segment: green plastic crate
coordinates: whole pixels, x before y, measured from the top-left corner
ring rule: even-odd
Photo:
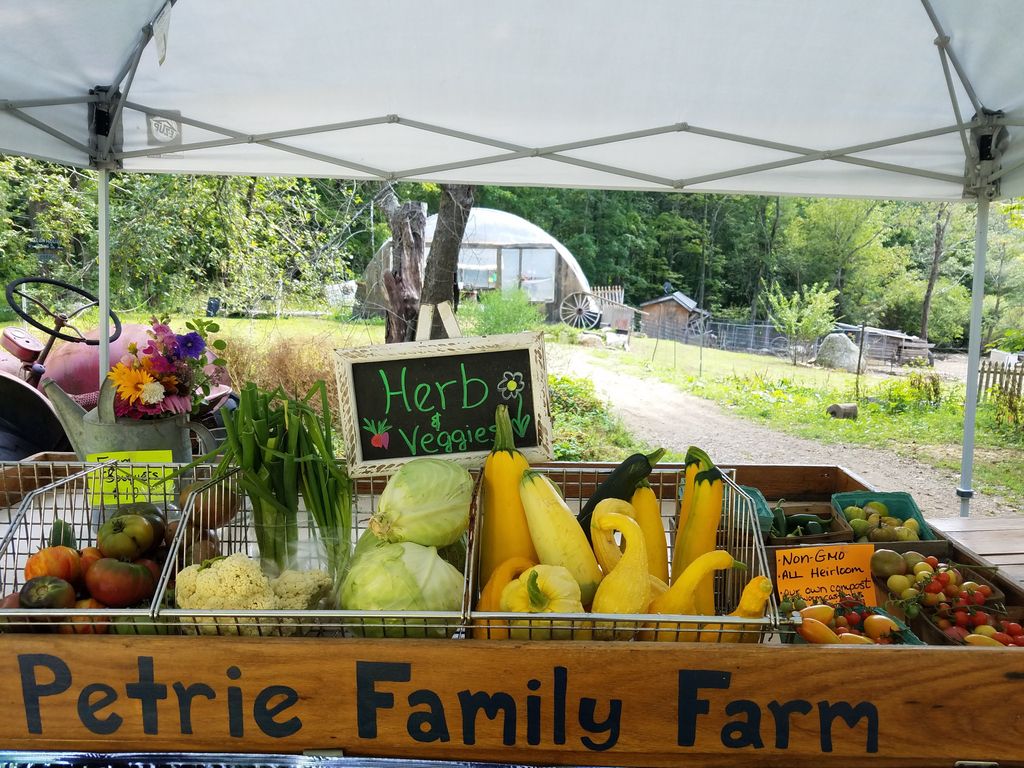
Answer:
[[[905,520],[913,518],[918,522],[920,529],[919,535],[922,540],[936,540],[937,538],[932,532],[911,495],[905,492],[890,492],[853,491],[833,494],[831,498],[833,506],[839,515],[846,506],[862,506],[870,501],[878,501],[883,503],[887,506],[890,516]]]
[[[762,492],[758,489],[753,487],[740,485],[739,488],[753,500],[759,529],[763,537],[768,537],[773,523],[773,512]]]

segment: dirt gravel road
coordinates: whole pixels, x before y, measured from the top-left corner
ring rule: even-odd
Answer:
[[[781,433],[729,413],[713,402],[683,393],[671,385],[652,379],[645,379],[613,370],[614,361],[595,358],[585,348],[550,344],[547,348],[549,371],[556,373],[590,378],[631,432],[644,442],[684,453],[689,445],[700,445],[719,463],[794,464],[840,465],[856,473],[881,490],[903,490],[911,493],[926,517],[952,517],[959,514],[959,500],[955,493],[959,473],[941,470],[891,452],[859,446],[830,445]],[[999,498],[977,494],[972,504],[972,516],[992,516],[1018,514],[1019,510]]]

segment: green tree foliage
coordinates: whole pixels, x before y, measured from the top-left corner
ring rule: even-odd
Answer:
[[[776,329],[790,339],[790,356],[794,365],[806,354],[817,339],[832,330],[835,320],[834,311],[838,290],[829,288],[823,283],[810,286],[801,286],[800,290],[787,295],[776,282],[765,295],[770,319]]]
[[[915,334],[921,327],[924,298],[933,263],[938,267],[929,316],[929,338],[945,344],[963,343],[965,328],[964,298],[972,280],[974,205],[954,204],[940,244],[936,247],[937,204],[890,201],[838,200],[564,189],[479,187],[476,204],[518,214],[550,232],[571,250],[592,285],[619,284],[631,305],[661,296],[666,281],[718,316],[742,322],[764,320],[766,286],[777,284],[786,295],[815,283],[837,290],[837,316],[851,323],[865,322]],[[360,275],[374,252],[388,238],[388,226],[371,203],[385,185],[375,182],[237,177],[207,177],[113,174],[112,181],[112,290],[116,309],[143,307],[195,310],[212,293],[241,310],[272,309],[281,301],[308,306],[321,300],[324,284]],[[35,238],[55,239],[62,245],[59,260],[46,268],[50,274],[93,289],[96,284],[96,191],[94,174],[30,160],[0,157],[0,280],[40,272],[28,243]],[[1024,327],[1024,219],[1020,202],[993,208],[986,305],[986,336],[994,340],[1004,329]],[[400,200],[425,200],[431,213],[437,210],[439,186],[402,182],[393,186]]]

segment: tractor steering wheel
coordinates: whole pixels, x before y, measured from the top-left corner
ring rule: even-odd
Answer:
[[[6,300],[13,311],[20,317],[34,327],[53,337],[71,342],[84,343],[91,346],[99,345],[99,339],[89,339],[76,327],[70,323],[75,317],[99,303],[97,298],[85,290],[58,280],[44,277],[28,277],[13,281],[6,286]],[[76,308],[68,314],[57,311],[22,290],[21,286],[39,284],[52,286],[78,295],[89,300]],[[33,317],[15,300],[16,296],[36,306],[52,320],[52,325],[48,325]],[[121,322],[114,312],[110,311],[109,315],[114,327],[110,342],[115,341],[121,334]],[[62,329],[69,329],[77,335],[65,334]]]

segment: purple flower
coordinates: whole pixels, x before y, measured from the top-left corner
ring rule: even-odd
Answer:
[[[191,332],[183,336],[179,334],[176,339],[179,352],[185,357],[197,359],[202,355],[205,350],[205,343],[199,333],[195,332]]]

